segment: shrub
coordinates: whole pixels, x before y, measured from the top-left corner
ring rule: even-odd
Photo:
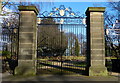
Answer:
[[[2,54],[2,56],[7,58],[11,58],[11,52],[7,51],[3,51]]]

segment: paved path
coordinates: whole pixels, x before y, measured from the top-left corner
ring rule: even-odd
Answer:
[[[83,75],[79,76],[65,76],[53,75],[49,75],[39,76],[41,75],[37,76],[13,76],[8,73],[4,73],[3,75],[2,73],[2,81],[118,81],[118,77],[116,76],[110,76],[100,77],[96,77],[82,76]]]

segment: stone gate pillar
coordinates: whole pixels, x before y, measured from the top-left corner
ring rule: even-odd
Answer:
[[[87,65],[88,67],[87,68],[89,72],[88,71],[89,76],[106,76],[107,74],[107,68],[105,66],[105,47],[104,32],[104,14],[105,8],[103,7],[89,7],[86,12],[86,16],[87,16],[86,20],[87,26],[87,61],[88,65]]]
[[[18,66],[15,70],[15,74],[24,75],[29,75],[36,74],[36,50],[37,46],[36,48],[37,44],[36,46],[37,42],[37,17],[38,11],[36,7],[34,6],[19,6],[20,16],[20,20],[19,35],[19,49],[18,62]]]

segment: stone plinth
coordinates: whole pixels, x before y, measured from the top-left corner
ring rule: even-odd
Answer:
[[[104,32],[104,14],[103,16],[105,9],[104,7],[89,7],[86,12],[87,20],[86,18],[87,28],[87,64],[88,62],[87,68],[89,76],[106,76],[107,74],[107,68],[105,66],[105,47]]]
[[[37,17],[38,11],[36,7],[34,6],[19,6],[20,14],[20,20],[19,35],[19,49],[18,62],[18,66],[15,70],[15,74],[24,75],[32,75],[36,74],[36,52],[37,44],[36,46],[37,42]]]

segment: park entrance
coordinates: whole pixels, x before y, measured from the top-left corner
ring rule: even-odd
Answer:
[[[69,75],[84,74],[84,73],[86,66],[86,32],[85,17],[84,15],[80,15],[80,12],[76,12],[76,14],[70,7],[66,9],[64,5],[62,5],[58,8],[54,7],[51,12],[46,12],[48,11],[43,12],[38,18],[38,22],[37,37],[37,74],[44,74],[63,75]]]
[[[50,13],[46,11],[41,14],[38,15],[38,11],[39,12],[35,6],[19,6],[20,14],[20,18],[19,39],[19,47],[18,64],[15,74],[19,74],[30,75],[36,74],[36,73],[41,75],[44,74],[70,75],[79,74],[84,74],[84,70],[89,76],[105,76],[109,73],[107,73],[107,69],[105,66],[105,51],[104,30],[104,23],[103,14],[106,8],[102,7],[89,7],[86,11],[86,15],[87,17],[85,22],[85,16],[80,14],[78,11],[77,13],[73,12],[71,8],[66,8],[62,5],[58,8],[54,7]],[[37,22],[37,15],[39,16]],[[87,24],[87,28],[84,27],[86,27]],[[37,24],[38,26],[35,25]],[[86,56],[87,53],[87,58]],[[86,25],[85,24],[86,21]]]

